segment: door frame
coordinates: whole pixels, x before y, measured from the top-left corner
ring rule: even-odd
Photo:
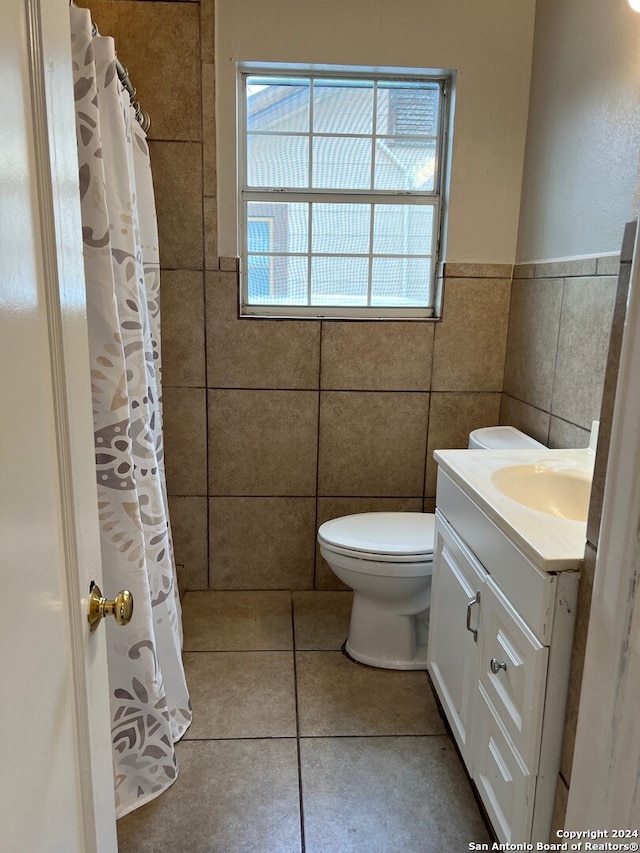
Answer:
[[[640,830],[640,793],[638,786],[640,763],[640,561],[640,387],[636,369],[640,362],[640,242],[636,231],[626,315],[616,392],[604,495],[601,528],[597,554],[572,770],[565,824],[570,830]]]

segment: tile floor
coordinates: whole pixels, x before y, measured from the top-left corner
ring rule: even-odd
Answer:
[[[176,783],[159,798],[118,822],[119,853],[437,853],[468,851],[470,843],[490,840],[458,757],[441,718],[424,672],[387,671],[364,667],[348,659],[340,650],[348,632],[351,592],[188,592],[183,600],[184,659],[194,712],[192,726],[177,747],[180,772]]]

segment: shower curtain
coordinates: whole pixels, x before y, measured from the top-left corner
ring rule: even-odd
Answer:
[[[191,723],[191,710],[181,657],[181,616],[176,584],[164,472],[160,373],[159,262],[155,207],[147,142],[116,72],[114,39],[93,35],[90,11],[71,6],[70,11],[89,340],[98,501],[104,586],[103,593],[111,598],[120,588],[130,589],[134,598],[133,618],[126,627],[106,619],[116,811],[118,818],[159,795],[176,779],[177,767],[174,745]]]

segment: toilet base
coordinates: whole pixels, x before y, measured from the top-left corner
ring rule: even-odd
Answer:
[[[401,670],[425,670],[427,666],[427,644],[429,611],[428,607],[419,613],[410,615],[389,612],[379,607],[370,599],[355,593],[353,602],[349,635],[344,647],[347,654],[356,661],[377,668]]]
[[[344,650],[350,658],[357,662],[376,668],[403,670],[407,671],[412,670],[427,670],[427,648],[426,644],[418,646],[415,658],[410,661],[390,660],[367,655],[351,648],[348,639],[344,645]]]

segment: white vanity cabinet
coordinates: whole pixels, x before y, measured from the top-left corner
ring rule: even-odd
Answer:
[[[535,565],[441,467],[439,471],[428,658],[428,670],[469,773],[476,786],[500,842],[548,842],[559,766],[579,571],[548,572]]]

